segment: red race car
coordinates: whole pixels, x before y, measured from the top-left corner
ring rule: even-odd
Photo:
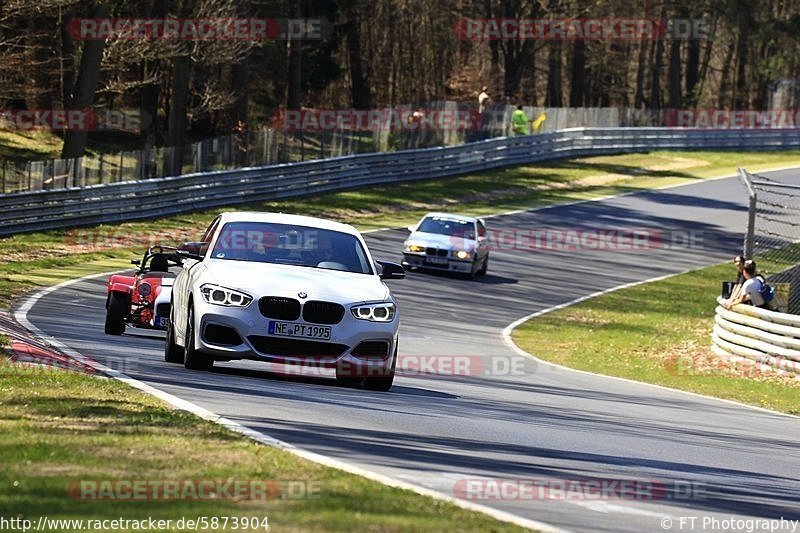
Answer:
[[[180,267],[183,261],[175,248],[164,246],[153,246],[147,250],[141,260],[135,259],[130,262],[139,267],[132,275],[118,274],[112,275],[108,281],[108,292],[106,306],[105,334],[120,335],[124,333],[126,325],[139,328],[166,330],[169,321],[171,288],[176,274],[170,271],[170,267]]]

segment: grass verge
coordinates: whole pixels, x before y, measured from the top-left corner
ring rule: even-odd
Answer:
[[[17,517],[37,521],[40,515],[53,519],[171,519],[223,516],[267,517],[273,531],[521,531],[522,529],[458,507],[300,459],[284,451],[259,444],[189,414],[167,408],[163,403],[122,383],[69,372],[0,364],[0,481],[0,506],[6,519]],[[247,500],[97,501],[68,498],[67,488],[82,480],[102,481],[145,480],[225,480],[275,482],[285,491],[290,482],[295,496],[316,496],[312,498],[263,498]],[[75,527],[51,528],[47,530],[79,530]]]
[[[529,320],[513,332],[513,340],[521,348],[541,359],[572,368],[645,382],[731,400],[793,414],[800,414],[800,380],[767,373],[756,373],[748,367],[726,364],[715,358],[709,349],[715,302],[721,280],[730,279],[732,268],[729,262],[665,279],[612,292]]]
[[[20,131],[4,130],[0,132],[0,157],[10,159],[24,159],[33,160],[49,158],[57,158],[60,153],[63,142],[63,140],[52,132],[48,131]]]
[[[475,215],[486,215],[688,182],[734,173],[737,166],[745,166],[751,170],[800,164],[800,151],[780,152],[656,152],[564,160],[439,180],[377,187],[237,207],[227,209],[280,211],[326,217],[354,224],[361,230],[409,225],[428,211],[442,209]],[[0,238],[0,308],[7,307],[22,294],[36,286],[56,283],[74,268],[80,268],[82,272],[108,270],[108,260],[122,265],[132,256],[139,256],[149,242],[168,243],[196,238],[221,208],[149,221],[109,225],[77,230],[41,232]]]

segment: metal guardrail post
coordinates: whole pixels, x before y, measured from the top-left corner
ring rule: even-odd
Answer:
[[[745,258],[752,258],[754,246],[755,223],[757,202],[757,197],[750,174],[743,168],[738,168],[738,174],[742,182],[747,189],[749,197],[748,218],[748,223],[744,243],[743,254]]]

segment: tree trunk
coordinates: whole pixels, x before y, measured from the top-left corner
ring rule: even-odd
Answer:
[[[149,138],[154,141],[158,130],[158,126],[157,122],[160,88],[158,83],[154,82],[142,86],[139,92],[139,106],[142,130],[141,134],[145,139]],[[144,80],[150,75],[150,68],[158,68],[149,62],[142,62],[140,65],[140,79]]]
[[[742,22],[737,40],[736,49],[735,78],[733,89],[732,101],[734,109],[747,109],[749,105],[749,93],[747,83],[747,79],[746,68],[748,64],[749,48],[748,50],[749,36],[749,28],[747,22]]]
[[[649,108],[652,110],[657,110],[661,109],[663,99],[661,91],[661,72],[663,65],[663,60],[664,48],[663,39],[657,39],[655,44],[652,63],[653,67],[651,80]],[[662,9],[661,20],[666,20],[666,11]]]
[[[236,100],[233,111],[234,113],[233,124],[235,125],[240,121],[246,124],[248,119],[249,81],[249,67],[247,57],[240,62],[234,65],[232,71],[233,86],[236,91]]]
[[[345,32],[349,63],[351,86],[351,104],[354,109],[369,109],[371,106],[371,93],[369,83],[363,68],[361,46],[357,15],[353,10],[348,15],[348,19],[345,25]]]
[[[562,75],[562,62],[561,51],[562,49],[560,41],[554,41],[549,44],[548,51],[548,71],[547,94],[545,106],[554,107],[560,107],[563,105],[562,94],[562,85],[561,81]]]
[[[190,72],[190,59],[186,54],[174,58],[172,62],[172,76],[167,133],[167,144],[174,148],[168,162],[169,175],[180,175],[182,167],[186,128],[186,121]]]
[[[75,109],[88,109],[94,101],[94,96],[100,73],[100,69],[105,41],[101,40],[90,40],[85,43],[82,55],[77,79],[69,107]],[[61,154],[61,159],[69,159],[83,156],[88,138],[88,131],[71,130],[66,132]],[[106,18],[110,15],[107,5],[101,4],[96,7],[93,13],[92,18]]]
[[[573,48],[571,77],[569,103],[570,107],[583,107],[585,102],[585,87],[586,81],[585,74],[586,64],[585,41],[579,39],[574,41]]]
[[[720,73],[720,84],[718,98],[718,107],[722,109],[726,108],[730,102],[732,104],[732,80],[733,74],[731,71],[731,65],[733,61],[734,51],[734,46],[729,46],[726,51]]]
[[[670,52],[668,72],[669,107],[678,109],[682,107],[681,78],[681,42],[679,38],[673,38],[670,44]]]
[[[74,58],[75,50],[74,41],[67,30],[68,25],[72,17],[68,15],[61,21],[59,30],[61,42],[61,63],[60,67],[61,81],[61,94],[60,96],[63,108],[68,108],[72,98],[72,92],[74,84]]]
[[[288,73],[287,96],[286,105],[288,109],[299,109],[301,105],[302,95],[302,40],[291,40],[287,43],[289,63],[288,66]]]
[[[700,43],[698,39],[689,39],[687,45],[687,56],[685,80],[685,104],[688,108],[696,106],[698,98],[697,89],[699,78],[700,54]]]

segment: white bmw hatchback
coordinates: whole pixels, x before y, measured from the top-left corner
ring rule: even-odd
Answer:
[[[399,315],[397,303],[383,280],[404,278],[404,269],[398,264],[373,260],[362,236],[353,226],[311,217],[272,213],[229,212],[219,215],[207,229],[201,242],[185,244],[183,268],[173,284],[170,321],[166,336],[165,361],[184,364],[189,369],[209,370],[215,361],[250,359],[282,364],[334,369],[337,381],[349,385],[362,383],[368,389],[387,390],[392,386],[397,354]]]

